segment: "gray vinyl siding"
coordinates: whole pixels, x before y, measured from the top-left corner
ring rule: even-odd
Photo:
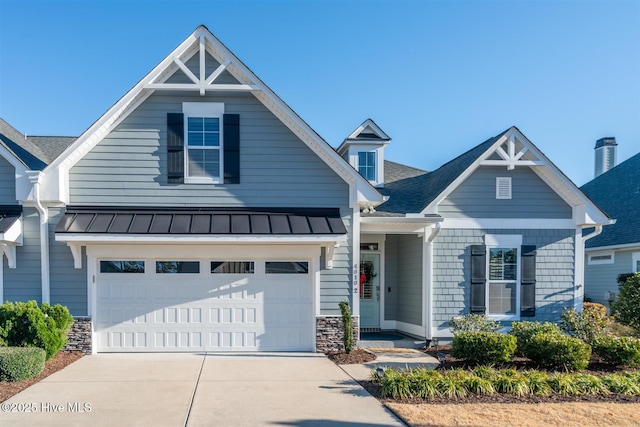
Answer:
[[[54,232],[56,225],[61,218],[64,212],[62,209],[50,209],[49,239],[50,265],[50,299],[52,304],[58,303],[68,307],[72,315],[77,316],[87,316],[87,263],[84,248],[83,250],[82,269],[75,269],[73,257],[69,248],[64,242],[56,242]]]
[[[0,156],[0,204],[10,205],[11,204],[16,204],[15,183],[15,168],[7,160]]]
[[[445,335],[449,320],[455,316],[469,313],[470,299],[470,245],[484,245],[484,234],[507,234],[523,236],[523,245],[536,245],[536,315],[534,319],[528,318],[522,320],[559,321],[563,310],[567,307],[573,307],[574,299],[574,280],[575,230],[560,230],[528,229],[520,230],[442,229],[434,242],[434,258],[433,314],[434,326],[441,330],[441,334]]]
[[[589,264],[588,259],[588,251],[585,257],[585,272],[584,276],[585,284],[585,296],[594,302],[600,303],[606,305],[609,309],[609,302],[604,298],[607,291],[619,294],[619,285],[616,280],[619,274],[631,273],[634,272],[632,262],[634,252],[640,252],[640,246],[634,249],[614,251],[614,263],[610,264]]]
[[[423,267],[422,252],[422,240],[415,235],[387,235],[387,241],[389,244],[387,248],[394,247],[396,251],[395,270],[395,283],[391,284],[393,286],[392,293],[396,291],[395,300],[395,308],[396,312],[393,320],[396,320],[410,324],[417,325],[423,325],[422,313],[422,309],[424,302],[422,287],[422,271]],[[388,278],[385,275],[385,287]],[[386,293],[385,297],[390,294]]]
[[[23,245],[16,248],[16,269],[9,269],[6,257],[2,256],[3,262],[3,286],[4,300],[15,301],[22,301],[35,300],[40,304],[42,295],[41,284],[40,232],[39,229],[39,216],[36,210],[32,208],[25,207],[23,211]]]
[[[320,280],[320,315],[340,315],[339,303],[346,300],[350,302],[352,307],[354,302],[352,298],[351,274],[353,262],[353,258],[352,249],[353,245],[352,220],[351,210],[345,208],[342,212],[342,219],[348,231],[347,242],[341,243],[339,247],[335,249],[333,260],[333,269],[321,269]]]
[[[457,187],[438,207],[438,213],[447,218],[544,218],[567,219],[572,218],[572,210],[570,206],[529,168],[520,167],[510,171],[503,167],[493,167],[482,166]],[[506,200],[496,200],[496,177],[512,177],[512,199]]]
[[[384,320],[396,320],[397,314],[398,286],[399,288],[398,275],[398,240],[396,235],[387,235],[385,243],[384,272],[384,283],[382,283],[382,292],[384,296]]]
[[[348,207],[348,185],[258,101],[250,94],[237,94],[201,97],[195,94],[171,95],[154,94],[137,108],[109,135],[70,170],[70,205],[112,205],[266,207],[284,206],[327,207]],[[240,114],[240,131],[241,183],[231,185],[167,184],[166,124],[168,112],[182,112],[182,102],[205,102],[225,102],[225,112]]]

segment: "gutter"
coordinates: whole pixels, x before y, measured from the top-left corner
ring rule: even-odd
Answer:
[[[40,221],[40,247],[41,269],[41,293],[42,291],[41,303],[50,303],[50,278],[49,255],[49,228],[48,223],[49,219],[48,210],[41,202],[40,186],[44,174],[40,171],[27,171],[28,178],[33,186],[32,196],[32,200],[39,215]]]

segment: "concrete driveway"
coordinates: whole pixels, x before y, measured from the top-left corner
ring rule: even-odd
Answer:
[[[103,354],[85,357],[3,403],[0,421],[1,426],[112,426],[116,425],[143,426],[404,426],[400,421],[338,367],[322,355],[307,353],[273,353],[217,354]]]

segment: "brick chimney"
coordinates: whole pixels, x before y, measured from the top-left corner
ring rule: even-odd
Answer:
[[[595,147],[595,159],[594,178],[606,172],[616,166],[617,160],[617,145],[615,137],[605,137],[597,140]]]

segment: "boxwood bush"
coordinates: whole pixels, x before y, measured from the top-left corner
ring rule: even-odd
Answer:
[[[531,337],[530,343],[526,348],[525,356],[537,363],[541,366],[547,368],[561,368],[565,370],[584,370],[588,366],[592,350],[590,346],[580,339],[553,333],[540,333]]]
[[[34,377],[42,372],[44,368],[46,354],[44,350],[39,348],[17,347],[0,347],[0,381],[8,381],[10,382],[19,381]]]
[[[561,335],[562,331],[558,325],[550,322],[543,322],[518,321],[511,323],[511,329],[509,333],[517,338],[517,350],[518,354],[524,355],[528,353],[528,348],[531,344],[532,337],[540,333]]]
[[[26,302],[6,302],[0,306],[0,343],[5,346],[26,347],[38,347],[45,350],[47,360],[53,357],[67,343],[67,334],[73,322],[73,318],[66,307],[57,304],[53,306],[45,303],[40,306],[34,301]]]
[[[633,367],[640,367],[640,340],[632,337],[619,337],[611,335],[602,335],[595,338],[593,346],[593,351],[607,363],[624,366]]]
[[[487,364],[510,362],[516,349],[516,337],[495,332],[485,332],[469,331],[456,334],[453,338],[451,353],[453,357],[468,360],[474,362],[479,362]]]

